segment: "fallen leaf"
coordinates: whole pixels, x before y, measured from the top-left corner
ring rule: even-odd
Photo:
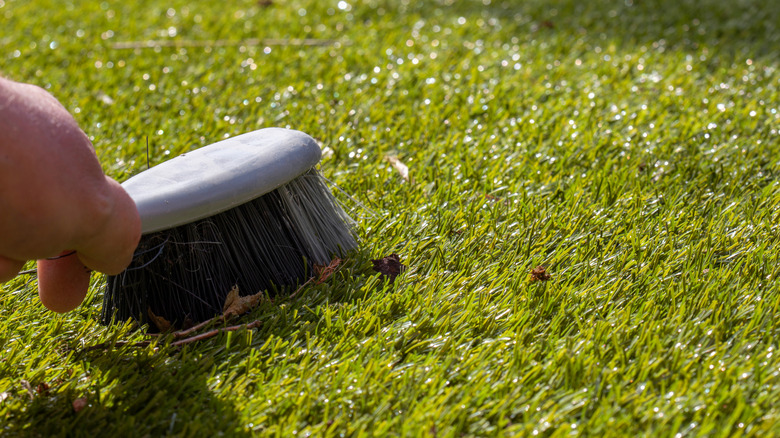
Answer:
[[[413,183],[413,179],[410,180],[408,167],[395,156],[386,156],[385,159],[389,162],[405,181]]]
[[[406,269],[406,266],[401,263],[399,255],[395,254],[390,255],[382,258],[381,259],[371,260],[373,264],[373,270],[380,273],[392,283],[397,276]]]
[[[530,277],[530,282],[542,281],[546,281],[551,279],[551,275],[547,272],[545,266],[538,266],[531,270]]]
[[[501,202],[503,205],[508,206],[509,204],[509,200],[503,198],[488,194],[485,194],[485,199],[492,202]]]
[[[163,317],[154,314],[150,307],[149,309],[148,307],[147,312],[150,319],[158,329],[161,333],[169,331],[171,327],[171,323]]]
[[[239,296],[239,289],[236,284],[227,295],[223,308],[223,314],[225,318],[228,318],[235,315],[240,315],[245,313],[257,306],[262,297],[262,291],[256,294],[243,297]]]
[[[49,394],[49,390],[50,388],[48,384],[44,382],[40,382],[36,387],[36,392],[41,395],[48,396]]]
[[[337,257],[332,260],[328,266],[318,265],[314,264],[314,268],[316,279],[315,283],[320,284],[327,280],[331,275],[335,272],[342,261],[340,258]]]
[[[88,401],[86,397],[81,397],[74,400],[73,399],[72,405],[74,412],[78,413],[79,412],[83,409],[88,406]]]

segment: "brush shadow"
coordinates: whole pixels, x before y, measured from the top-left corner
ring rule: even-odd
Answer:
[[[214,360],[204,355],[178,356],[174,361],[167,354],[125,349],[85,352],[82,359],[88,366],[87,378],[96,380],[86,395],[66,388],[49,396],[38,395],[3,431],[3,436],[51,436],[86,437],[103,436],[212,436],[218,433],[239,437],[252,435],[245,428],[236,407],[228,401],[219,398],[209,387],[208,379]],[[89,404],[78,413],[74,412],[71,402],[84,396]]]

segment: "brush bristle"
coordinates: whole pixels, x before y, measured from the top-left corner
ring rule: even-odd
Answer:
[[[236,285],[243,296],[265,291],[273,294],[302,283],[312,275],[313,264],[328,265],[333,254],[342,254],[357,246],[348,215],[342,210],[316,170],[313,170],[252,201],[211,217],[188,224],[143,236],[130,266],[122,274],[108,277],[101,320],[107,324],[113,320],[122,321],[132,318],[142,324],[149,322],[149,311],[164,318],[175,326],[181,326],[185,321],[197,323],[221,314],[227,293]]]

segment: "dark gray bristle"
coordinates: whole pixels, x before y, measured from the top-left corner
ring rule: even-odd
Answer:
[[[221,314],[227,293],[237,285],[242,296],[268,291],[272,293],[301,284],[311,276],[313,264],[328,265],[333,254],[342,254],[357,246],[351,227],[351,220],[338,204],[316,170],[312,170],[283,186],[252,201],[211,217],[188,224],[143,236],[130,266],[122,274],[108,277],[101,320],[108,325],[112,320],[123,321],[132,318],[143,324],[149,321],[148,310],[179,327],[186,321],[200,322]]]

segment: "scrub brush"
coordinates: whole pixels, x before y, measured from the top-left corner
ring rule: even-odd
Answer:
[[[131,318],[142,324],[150,322],[150,318],[163,317],[174,326],[200,322],[221,314],[228,293],[237,286],[241,295],[251,295],[263,291],[273,294],[302,283],[312,275],[314,264],[327,265],[333,255],[341,255],[357,246],[351,220],[338,204],[315,167],[321,158],[321,151],[315,140],[302,132],[279,128],[266,128],[234,137],[181,155],[138,174],[121,184],[138,206],[142,224],[142,238],[130,266],[121,274],[108,277],[101,320],[106,324]]]

